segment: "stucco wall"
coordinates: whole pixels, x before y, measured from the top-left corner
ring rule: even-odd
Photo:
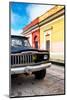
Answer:
[[[61,17],[60,17],[52,21],[51,22],[40,27],[40,48],[42,49],[46,49],[44,45],[45,45],[46,39],[45,41],[46,37],[45,39],[45,33],[47,33],[49,29],[51,31],[50,38],[50,57],[53,61],[54,60],[64,61],[64,16],[63,16]]]

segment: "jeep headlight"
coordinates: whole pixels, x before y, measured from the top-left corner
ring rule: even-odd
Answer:
[[[44,60],[47,60],[48,59],[48,55],[44,55]]]

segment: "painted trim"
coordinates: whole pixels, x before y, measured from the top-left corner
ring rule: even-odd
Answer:
[[[51,54],[51,36],[52,30],[50,28],[50,30],[44,31],[44,37],[45,39],[44,38],[45,42],[44,40],[45,44],[46,44],[46,34],[45,33],[48,33],[46,32],[50,31],[50,35],[49,33],[50,37],[50,40],[49,38],[50,42],[50,51],[49,51]],[[45,45],[45,46],[46,46],[46,45]]]
[[[58,13],[47,18],[40,22],[39,25],[40,27],[45,24],[48,23],[53,20],[63,15],[64,14],[64,10],[60,11],[62,12],[58,12]]]
[[[39,22],[40,22],[48,17],[49,17],[57,13],[58,12],[59,12],[64,9],[64,6],[54,6],[53,8],[49,10],[44,14],[39,17]]]
[[[34,26],[23,32],[22,34],[25,34],[29,32],[38,27],[40,26],[38,24]]]
[[[55,19],[52,21],[48,23],[46,23],[46,24],[41,26],[40,29],[48,25],[53,23],[58,20],[65,17],[64,16],[64,15],[60,17],[56,19]],[[53,30],[53,27],[51,25],[49,29],[48,27],[45,31],[50,29],[52,27]]]
[[[29,32],[34,29],[38,27],[40,27],[45,24],[63,15],[64,15],[64,9],[60,10],[62,11],[59,11],[56,13],[41,21],[40,23],[33,26],[27,30],[22,33],[23,34],[27,34],[25,33]]]

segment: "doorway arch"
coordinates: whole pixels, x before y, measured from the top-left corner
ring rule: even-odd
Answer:
[[[36,48],[38,48],[38,39],[37,35],[35,35],[34,40],[35,49]]]

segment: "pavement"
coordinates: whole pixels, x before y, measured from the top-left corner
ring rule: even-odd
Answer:
[[[23,75],[18,76],[17,78],[11,79],[11,97],[16,97],[19,96],[17,97],[21,96],[25,97],[26,96],[38,96],[45,95],[43,96],[48,95],[59,95],[57,94],[62,95],[65,93],[64,78],[64,66],[61,66],[52,64],[50,68],[47,68],[47,70],[46,77],[42,80],[38,80],[34,78],[34,75],[25,76]]]

